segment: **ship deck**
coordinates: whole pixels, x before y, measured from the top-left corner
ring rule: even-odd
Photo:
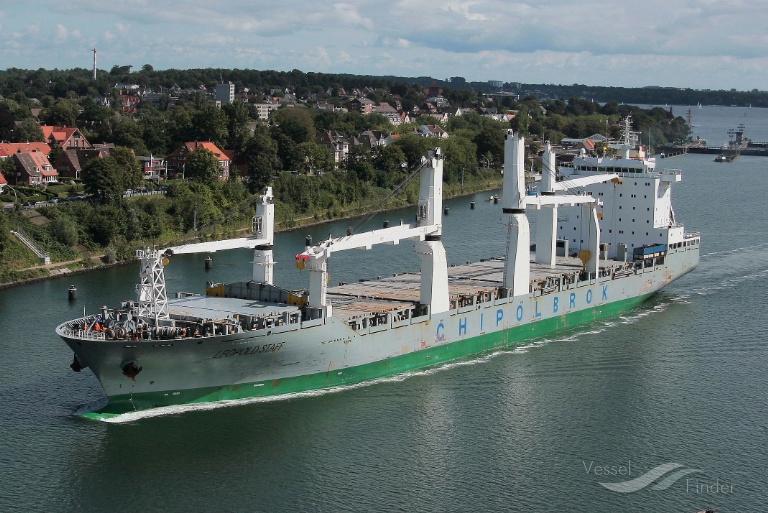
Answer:
[[[333,316],[343,321],[384,313],[411,310],[420,300],[420,273],[401,273],[394,276],[337,285],[327,288],[327,299],[333,306]],[[278,303],[266,303],[254,300],[209,296],[191,296],[169,300],[169,311],[173,314],[217,321],[236,318],[240,316],[277,316],[300,311],[300,307]],[[477,262],[455,265],[448,267],[450,302],[484,295],[488,297],[503,286],[505,262],[503,258],[492,258]],[[531,282],[543,283],[550,279],[558,279],[565,275],[576,275],[582,270],[582,262],[576,257],[557,257],[554,269],[531,261]],[[600,260],[600,269],[623,266],[623,262]]]
[[[345,320],[381,313],[410,309],[420,300],[420,273],[404,273],[389,277],[344,284],[328,288],[327,296],[333,307],[333,316]],[[449,266],[448,271],[450,296],[452,301],[462,297],[469,297],[492,293],[503,286],[505,260],[501,258],[493,258],[478,262]],[[549,278],[558,278],[565,274],[571,274],[581,272],[582,264],[578,258],[566,257],[557,257],[557,262],[554,268],[531,262],[531,281],[545,281]],[[601,269],[623,264],[618,262],[600,260]]]
[[[196,295],[168,300],[169,310],[172,315],[192,318],[207,319],[217,322],[234,319],[238,316],[250,316],[254,317],[269,316],[277,317],[286,312],[299,312],[299,307],[291,305],[273,304],[235,298]]]

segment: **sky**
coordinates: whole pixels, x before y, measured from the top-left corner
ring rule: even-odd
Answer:
[[[511,0],[360,0],[346,3],[321,0],[272,1],[196,0],[175,1],[151,0],[32,0],[28,3],[15,0],[0,0],[0,69],[92,69],[94,47],[98,50],[98,69],[108,71],[114,66],[132,65],[135,72],[147,63],[156,69],[226,68],[416,77],[429,76],[439,79],[462,76],[469,81],[499,80],[504,82],[631,87],[658,86],[704,89],[768,90],[768,0],[647,0],[643,1],[543,0],[528,3]]]

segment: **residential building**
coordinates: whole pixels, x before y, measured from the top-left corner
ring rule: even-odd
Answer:
[[[51,151],[51,147],[45,142],[27,142],[25,143],[0,143],[0,160],[3,160],[18,152],[25,153],[36,151],[44,153],[45,155],[49,155]]]
[[[265,121],[269,119],[270,114],[280,108],[280,104],[276,102],[274,103],[260,103],[254,104],[258,115],[258,119]]]
[[[379,105],[373,106],[372,111],[381,115],[388,119],[389,122],[398,127],[402,122],[401,116],[397,110],[392,106],[388,103],[384,102]]]
[[[223,104],[227,104],[233,102],[235,98],[235,84],[231,82],[222,83],[224,82],[216,84],[215,92],[215,100]]]
[[[235,150],[223,150],[224,154],[229,158],[230,162],[229,166],[230,174],[230,179],[234,176],[241,177],[246,177],[248,174],[248,162],[246,153]]]
[[[345,162],[349,153],[350,145],[354,144],[354,141],[350,138],[341,134],[334,130],[323,130],[316,138],[316,143],[323,146],[327,147],[333,155],[335,167],[338,167]]]
[[[423,89],[423,93],[425,96],[432,97],[440,96],[444,90],[436,83],[438,82],[434,82],[428,87]]]
[[[114,148],[114,144],[98,145],[92,148],[78,148],[65,150],[53,164],[60,177],[66,177],[76,179],[83,179],[82,170],[89,161],[95,158],[103,158],[110,155],[110,150]]]
[[[387,141],[391,134],[390,132],[386,132],[374,130],[369,130],[361,133],[356,138],[359,144],[369,150],[382,146],[386,146]]]
[[[63,149],[84,148],[91,148],[92,146],[77,127],[65,127],[44,125],[40,127],[42,128],[45,140],[51,148],[60,147]]]
[[[116,84],[114,88],[117,92],[118,101],[122,112],[129,113],[136,113],[138,110],[138,104],[143,100],[140,91],[140,86],[136,84]]]
[[[417,134],[426,137],[435,137],[440,139],[444,139],[448,138],[448,133],[438,125],[421,125],[416,131]]]
[[[58,181],[58,174],[49,161],[47,156],[42,152],[35,151],[27,153],[18,152],[11,157],[16,165],[16,184],[34,185],[54,183]]]
[[[434,96],[426,98],[425,103],[433,105],[438,109],[442,109],[447,108],[451,105],[450,104],[446,97],[439,96]]]
[[[151,155],[149,156],[138,156],[137,158],[142,167],[144,179],[149,180],[156,180],[162,177],[167,178],[167,166],[165,160]]]
[[[207,141],[200,142],[197,141],[193,142],[187,142],[172,152],[167,158],[167,163],[169,171],[173,171],[174,175],[180,174],[184,177],[186,161],[189,155],[199,149],[205,149],[212,152],[219,161],[219,176],[220,180],[228,180],[230,173],[230,159],[225,152],[216,146],[213,142]]]
[[[355,98],[349,101],[347,107],[349,111],[356,111],[361,112],[363,115],[372,113],[375,103],[371,100],[362,96],[362,98]]]

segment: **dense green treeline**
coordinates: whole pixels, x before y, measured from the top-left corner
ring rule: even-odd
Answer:
[[[443,80],[425,76],[418,77],[374,76],[304,72],[297,70],[286,72],[268,70],[207,68],[182,70],[178,69],[155,70],[149,63],[134,71],[131,66],[115,66],[109,71],[99,71],[94,82],[91,70],[80,68],[69,70],[27,70],[12,68],[0,71],[0,96],[15,99],[20,95],[30,98],[62,98],[70,94],[89,97],[110,96],[116,84],[135,84],[161,92],[170,90],[176,86],[182,89],[197,89],[202,85],[209,88],[222,80],[233,82],[238,90],[269,91],[289,88],[301,97],[309,93],[323,93],[327,91],[336,96],[343,90],[349,91],[355,88],[371,88],[391,91],[405,98],[413,86],[417,91],[434,83],[448,90],[468,90],[481,93],[495,92],[499,89],[486,82],[472,82],[458,76]],[[656,105],[729,105],[768,107],[768,91],[706,90],[669,87],[640,87],[632,88],[574,84],[534,84],[510,82],[502,84],[503,90],[522,95],[535,95],[541,98],[565,98],[578,97],[596,101]]]

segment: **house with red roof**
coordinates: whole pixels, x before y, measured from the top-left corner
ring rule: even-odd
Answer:
[[[43,125],[42,128],[45,140],[51,148],[58,147],[65,149],[91,148],[92,146],[77,127],[67,127]]]
[[[54,183],[58,181],[58,173],[51,164],[46,154],[39,151],[35,151],[27,153],[17,152],[11,157],[16,165],[16,173],[15,184],[37,185]]]
[[[200,149],[205,149],[212,152],[219,161],[219,180],[228,180],[230,175],[230,167],[231,161],[229,156],[212,142],[208,141],[195,141],[193,142],[187,142],[172,152],[166,159],[169,170],[173,170],[174,174],[184,174],[185,164],[189,155]]]
[[[0,159],[5,159],[18,152],[25,153],[36,151],[44,153],[45,155],[49,155],[51,151],[51,147],[45,142],[26,142],[24,143],[0,143]]]
[[[0,174],[0,192],[2,192],[2,191],[7,184],[7,181],[1,172]]]

